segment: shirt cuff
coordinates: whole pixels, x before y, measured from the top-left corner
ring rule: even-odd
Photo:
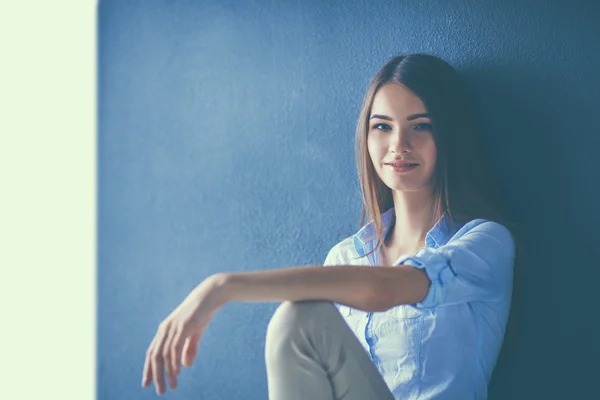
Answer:
[[[420,302],[412,305],[417,308],[434,308],[442,302],[443,290],[443,286],[442,275],[450,274],[456,276],[450,261],[441,256],[435,249],[427,247],[422,249],[415,255],[406,255],[401,257],[396,264],[409,265],[422,270],[426,273],[431,283],[426,297]]]

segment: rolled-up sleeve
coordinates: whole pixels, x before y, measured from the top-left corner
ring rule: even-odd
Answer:
[[[511,294],[515,251],[515,244],[512,236],[507,228],[497,222],[485,221],[465,231],[463,235],[438,248],[426,247],[422,249],[414,255],[407,255],[400,258],[396,264],[409,265],[425,271],[431,283],[427,294],[423,301],[413,304],[416,308],[427,308],[471,302],[493,302],[503,299]]]

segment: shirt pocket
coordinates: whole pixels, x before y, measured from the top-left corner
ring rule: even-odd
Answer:
[[[388,385],[396,398],[407,399],[417,399],[419,392],[419,386],[421,371],[421,340],[424,317],[421,311],[408,305],[401,305],[377,314],[377,320],[374,326],[376,341],[376,353],[382,374]]]

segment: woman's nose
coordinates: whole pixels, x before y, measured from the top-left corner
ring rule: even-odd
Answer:
[[[393,134],[391,138],[390,151],[397,153],[403,152],[407,150],[411,147],[409,138],[407,134],[401,130],[399,130]]]

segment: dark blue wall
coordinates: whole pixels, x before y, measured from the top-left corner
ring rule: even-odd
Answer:
[[[242,1],[104,1],[99,4],[99,61],[98,372],[98,399],[154,399],[153,390],[139,388],[145,352],[158,325],[203,278],[220,271],[245,271],[321,263],[332,246],[358,229],[360,200],[354,163],[353,141],[356,118],[369,80],[393,54],[427,52],[444,57],[464,75],[477,101],[487,152],[512,217],[521,224],[527,253],[522,272],[523,281],[515,339],[503,351],[490,390],[490,399],[584,399],[600,387],[596,360],[600,357],[598,321],[600,253],[596,244],[599,230],[600,134],[597,121],[600,98],[599,6],[583,1]],[[223,307],[204,334],[196,364],[182,373],[179,389],[166,398],[218,400],[267,399],[263,353],[265,329],[276,304],[234,304]]]

